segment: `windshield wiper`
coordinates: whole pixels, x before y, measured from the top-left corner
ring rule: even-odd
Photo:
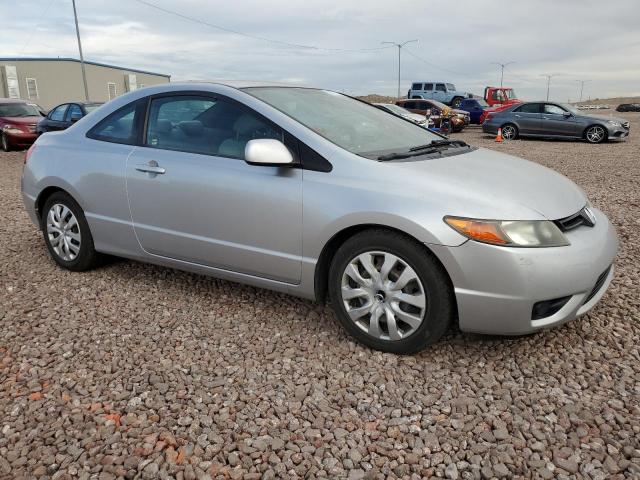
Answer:
[[[452,145],[463,147],[467,147],[469,145],[460,140],[452,140],[445,139],[441,140],[435,140],[428,144],[418,146],[410,148],[407,152],[403,153],[394,152],[378,157],[377,160],[382,161],[386,161],[398,159],[403,159],[415,156],[431,153],[439,152],[441,147]]]
[[[469,146],[465,142],[460,140],[455,140],[444,139],[440,140],[434,140],[427,144],[410,148],[409,151],[411,152],[418,151],[430,148],[436,148],[440,146],[457,145],[461,147]]]

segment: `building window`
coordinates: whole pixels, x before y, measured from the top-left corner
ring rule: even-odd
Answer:
[[[116,84],[114,83],[109,82],[107,85],[108,85],[108,96],[109,100],[110,100],[114,99],[117,95]]]
[[[35,78],[26,78],[27,93],[28,99],[33,100],[38,99],[38,94],[37,83]]]

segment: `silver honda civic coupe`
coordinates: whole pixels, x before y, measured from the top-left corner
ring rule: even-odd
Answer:
[[[97,265],[103,253],[219,277],[320,301],[329,300],[341,324],[356,339],[372,348],[395,353],[413,353],[436,341],[456,321],[462,331],[511,335],[524,334],[564,323],[590,310],[603,296],[613,276],[613,263],[618,245],[615,230],[602,212],[590,205],[583,191],[566,177],[534,163],[439,136],[411,122],[344,95],[320,89],[266,85],[186,84],[151,86],[122,96],[87,115],[66,131],[43,134],[26,155],[22,184],[24,203],[33,222],[42,230],[48,252],[61,267],[79,272]]]

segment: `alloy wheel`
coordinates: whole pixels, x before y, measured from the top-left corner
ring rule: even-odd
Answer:
[[[592,143],[599,143],[605,139],[605,133],[604,128],[598,125],[596,125],[589,128],[586,133],[587,140]]]
[[[406,338],[416,331],[423,322],[427,309],[427,295],[416,271],[404,260],[388,252],[378,251],[368,251],[357,256],[348,263],[342,275],[341,294],[346,313],[359,328],[376,339],[395,341]]]
[[[505,125],[507,126],[502,127],[502,135],[504,139],[510,140],[514,139],[516,135],[516,128],[510,125]]]
[[[72,261],[76,259],[80,251],[81,243],[81,235],[78,222],[72,211],[67,206],[57,203],[51,206],[47,215],[46,227],[47,237],[52,249],[58,257],[65,261]]]

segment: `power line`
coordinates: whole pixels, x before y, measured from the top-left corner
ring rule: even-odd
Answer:
[[[427,60],[412,52],[410,49],[406,48],[405,50],[409,55],[422,62],[433,67],[446,72],[456,75],[472,78],[477,78],[477,76],[459,72],[451,70],[428,61]]]
[[[20,55],[22,55],[31,42],[44,17],[46,16],[53,2],[53,0],[49,0],[47,6],[43,12],[38,20],[34,29],[32,29],[30,34],[27,40],[23,46],[20,51]]]
[[[328,48],[317,46],[296,43],[278,40],[251,34],[229,28],[200,19],[189,16],[176,11],[165,8],[146,0],[134,0],[137,2],[167,14],[217,30],[248,38],[286,47],[308,50],[334,52],[338,53],[343,52],[348,53],[377,51],[391,48],[391,46],[370,48],[355,49],[333,48]]]

